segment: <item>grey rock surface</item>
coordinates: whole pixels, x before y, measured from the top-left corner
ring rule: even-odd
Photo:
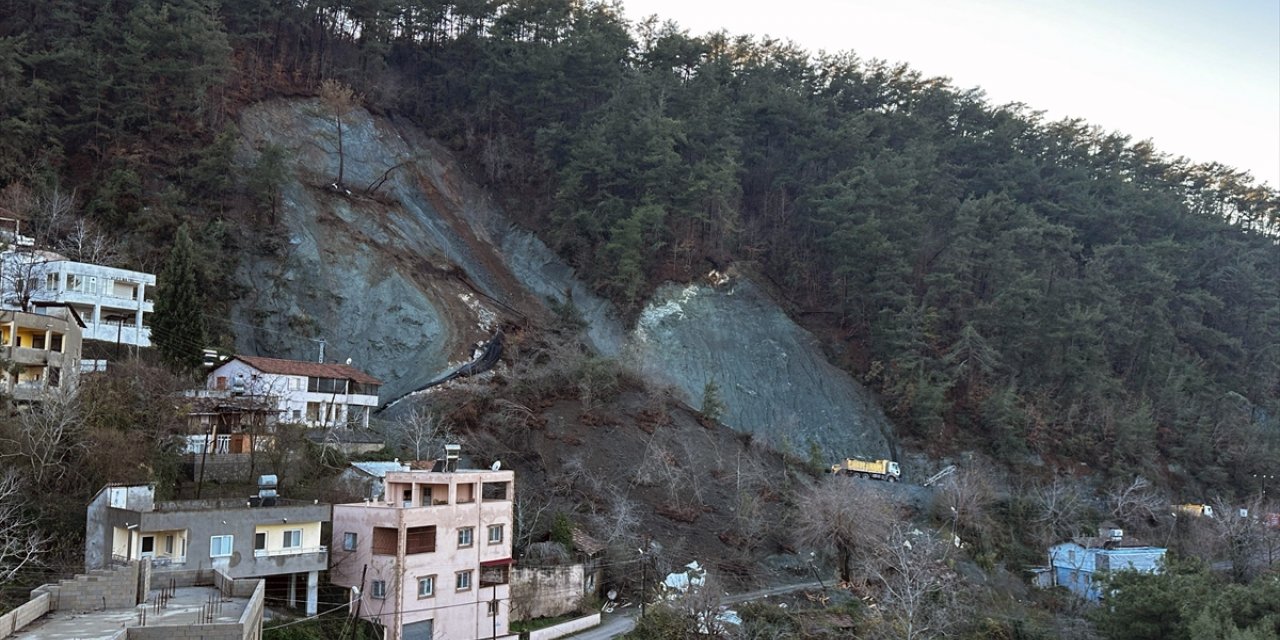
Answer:
[[[667,380],[693,408],[701,407],[706,383],[714,378],[726,408],[723,423],[806,456],[811,440],[833,461],[845,456],[890,457],[890,426],[871,393],[826,360],[813,336],[793,322],[759,287],[743,277],[718,287],[702,284],[662,286],[640,315],[627,350],[631,362],[647,376]]]

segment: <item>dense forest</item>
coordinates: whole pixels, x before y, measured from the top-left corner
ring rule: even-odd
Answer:
[[[1140,473],[1174,487],[1242,495],[1258,490],[1255,477],[1280,462],[1280,194],[1232,168],[1168,157],[1150,145],[1073,120],[1049,121],[1030,106],[990,104],[981,92],[851,53],[817,55],[781,41],[722,33],[693,35],[655,19],[628,23],[617,5],[576,0],[224,0],[0,0],[0,206],[36,221],[50,217],[52,195],[71,194],[76,213],[120,242],[126,263],[157,267],[180,224],[187,223],[206,256],[255,250],[239,233],[270,227],[271,166],[233,167],[236,110],[258,99],[316,95],[326,80],[350,85],[366,108],[417,124],[459,152],[520,222],[536,230],[621,308],[635,312],[655,285],[732,263],[768,281],[794,311],[834,345],[833,356],[879,390],[903,435],[937,449],[982,448],[1014,463],[1034,455],[1080,461],[1117,477]],[[202,283],[228,283],[228,260],[206,260],[197,275]],[[234,296],[234,286],[204,287],[211,295]]]

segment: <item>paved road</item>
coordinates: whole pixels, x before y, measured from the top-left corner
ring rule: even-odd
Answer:
[[[605,615],[600,626],[568,637],[574,640],[610,640],[621,636],[634,629],[639,612],[637,608],[631,606],[619,613]],[[820,584],[816,582],[807,582],[797,584],[785,585],[736,594],[725,595],[721,600],[722,605],[730,605],[755,600],[769,596],[779,595],[810,588],[820,588]]]

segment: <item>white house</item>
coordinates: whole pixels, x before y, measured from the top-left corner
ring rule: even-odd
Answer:
[[[149,297],[157,282],[154,274],[74,261],[54,252],[20,247],[0,253],[0,293],[5,307],[26,310],[33,303],[55,303],[71,306],[84,320],[86,326],[82,339],[145,347],[150,347],[150,327],[144,323],[155,307]]]
[[[378,394],[381,381],[349,365],[300,361],[252,356],[237,355],[214,369],[207,377],[206,395],[251,396],[263,398],[274,405],[278,421],[306,424],[313,427],[331,427],[335,426],[368,428],[370,412],[380,404]]]

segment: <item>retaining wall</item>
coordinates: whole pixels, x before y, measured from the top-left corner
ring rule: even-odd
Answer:
[[[593,614],[530,632],[528,640],[551,640],[601,625],[601,613]]]
[[[52,597],[49,593],[42,593],[23,605],[0,617],[0,638],[6,638],[50,611],[51,607]]]

